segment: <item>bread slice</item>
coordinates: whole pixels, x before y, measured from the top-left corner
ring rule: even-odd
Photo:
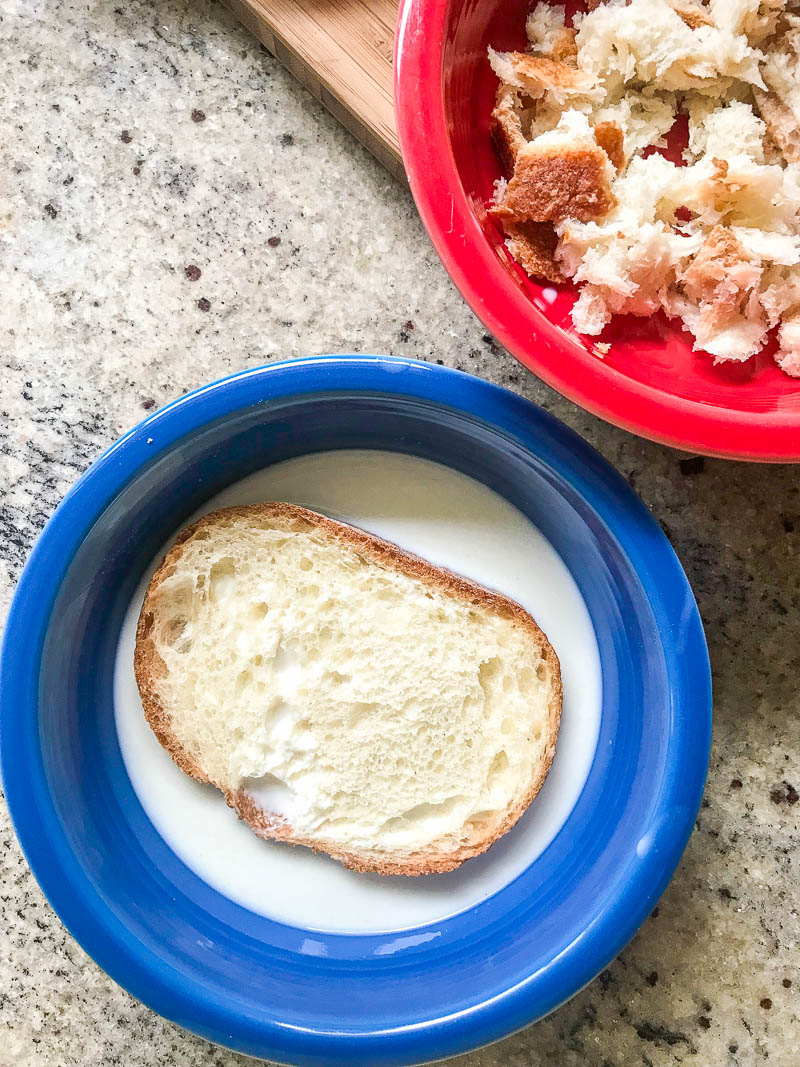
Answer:
[[[485,850],[516,823],[543,784],[554,756],[561,708],[561,678],[557,655],[536,623],[517,603],[361,531],[289,503],[268,503],[215,511],[181,532],[148,586],[136,632],[135,673],[147,720],[170,757],[191,777],[214,784],[259,836],[325,851],[351,869],[395,875],[419,875],[450,870]]]

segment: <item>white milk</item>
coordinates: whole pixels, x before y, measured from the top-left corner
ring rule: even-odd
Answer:
[[[544,787],[518,825],[486,853],[453,872],[414,879],[352,873],[322,854],[258,839],[235,815],[215,788],[197,783],[179,770],[156,740],[144,718],[133,672],[135,629],[144,593],[158,560],[153,561],[131,603],[120,636],[115,673],[115,717],[122,754],[137,796],[157,830],[180,858],[206,882],[241,905],[282,922],[314,930],[349,932],[397,931],[438,920],[472,907],[520,875],[556,835],[576,802],[587,777],[596,747],[601,709],[600,657],[588,611],[572,577],[553,547],[521,513],[489,488],[444,466],[408,456],[374,451],[314,453],[277,464],[235,484],[206,504],[198,515],[222,506],[276,500],[297,503],[358,526],[514,598],[530,612],[546,632],[562,663],[564,697],[557,755]]]

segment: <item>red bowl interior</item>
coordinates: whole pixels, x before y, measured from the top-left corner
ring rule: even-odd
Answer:
[[[497,82],[487,60],[487,47],[520,48],[525,44],[524,20],[533,3],[526,0],[406,0],[400,11],[396,44],[395,104],[403,157],[414,197],[430,236],[451,277],[476,314],[521,363],[574,402],[606,420],[651,439],[693,451],[742,459],[800,461],[800,381],[784,374],[771,357],[774,345],[744,364],[714,365],[710,356],[692,351],[692,337],[676,322],[659,315],[651,318],[617,317],[598,339],[577,335],[568,316],[575,299],[575,290],[532,282],[508,254],[499,226],[485,213],[500,168],[490,140],[489,123]],[[596,347],[597,340],[612,345],[607,355]]]

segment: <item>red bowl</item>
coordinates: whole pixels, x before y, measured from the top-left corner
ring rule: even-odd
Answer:
[[[614,424],[645,437],[686,450],[732,458],[767,461],[800,461],[800,380],[785,375],[774,362],[771,347],[744,364],[714,365],[709,355],[692,352],[692,340],[679,324],[660,315],[649,319],[618,317],[599,339],[612,345],[607,355],[575,331],[568,316],[575,299],[574,289],[545,286],[528,279],[506,250],[500,229],[485,211],[500,170],[490,139],[489,123],[497,82],[487,60],[487,47],[520,48],[525,42],[524,24],[531,0],[405,0],[399,15],[395,61],[395,100],[401,147],[408,177],[420,214],[441,259],[457,287],[483,323],[522,364],[575,403]]]

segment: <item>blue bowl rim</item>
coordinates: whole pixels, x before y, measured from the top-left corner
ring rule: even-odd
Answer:
[[[27,861],[54,910],[82,947],[125,989],[160,1014],[221,1045],[235,1048],[236,1017],[221,1021],[203,989],[185,990],[177,970],[168,985],[118,948],[107,944],[107,933],[77,899],[62,891],[60,863],[78,862],[50,843],[59,826],[42,826],[14,766],[12,752],[26,715],[36,716],[36,704],[29,699],[31,671],[36,669],[58,587],[80,543],[106,506],[147,463],[199,428],[244,408],[274,399],[341,391],[391,394],[431,402],[478,418],[506,432],[541,457],[543,438],[547,441],[547,460],[609,527],[630,558],[635,559],[637,531],[646,524],[649,555],[657,545],[658,558],[647,560],[648,579],[662,588],[679,589],[693,606],[692,639],[684,668],[692,676],[694,729],[681,780],[683,818],[660,828],[658,864],[645,862],[585,942],[573,946],[563,964],[572,996],[614,958],[636,932],[671,877],[688,841],[703,791],[711,744],[711,679],[707,648],[700,618],[685,572],[667,539],[625,480],[582,438],[551,415],[517,394],[460,371],[403,357],[337,354],[286,360],[224,377],[182,396],[149,416],[107,449],[68,491],[41,533],[23,570],[10,608],[0,660],[0,769],[13,824]],[[381,1038],[393,1037],[391,1062],[401,1062],[404,1033],[415,1063],[472,1049],[507,1035],[558,1007],[568,997],[560,996],[544,1012],[525,1010],[533,999],[532,978],[462,1012],[391,1031],[343,1035],[297,1034],[298,1050],[306,1039],[309,1061],[320,1053],[320,1038],[345,1037],[364,1062],[379,1062]],[[264,1049],[271,1046],[275,1025],[265,1021]],[[660,621],[687,626],[687,618]],[[659,806],[670,807],[670,798],[661,796]],[[637,573],[646,562],[640,555]]]

